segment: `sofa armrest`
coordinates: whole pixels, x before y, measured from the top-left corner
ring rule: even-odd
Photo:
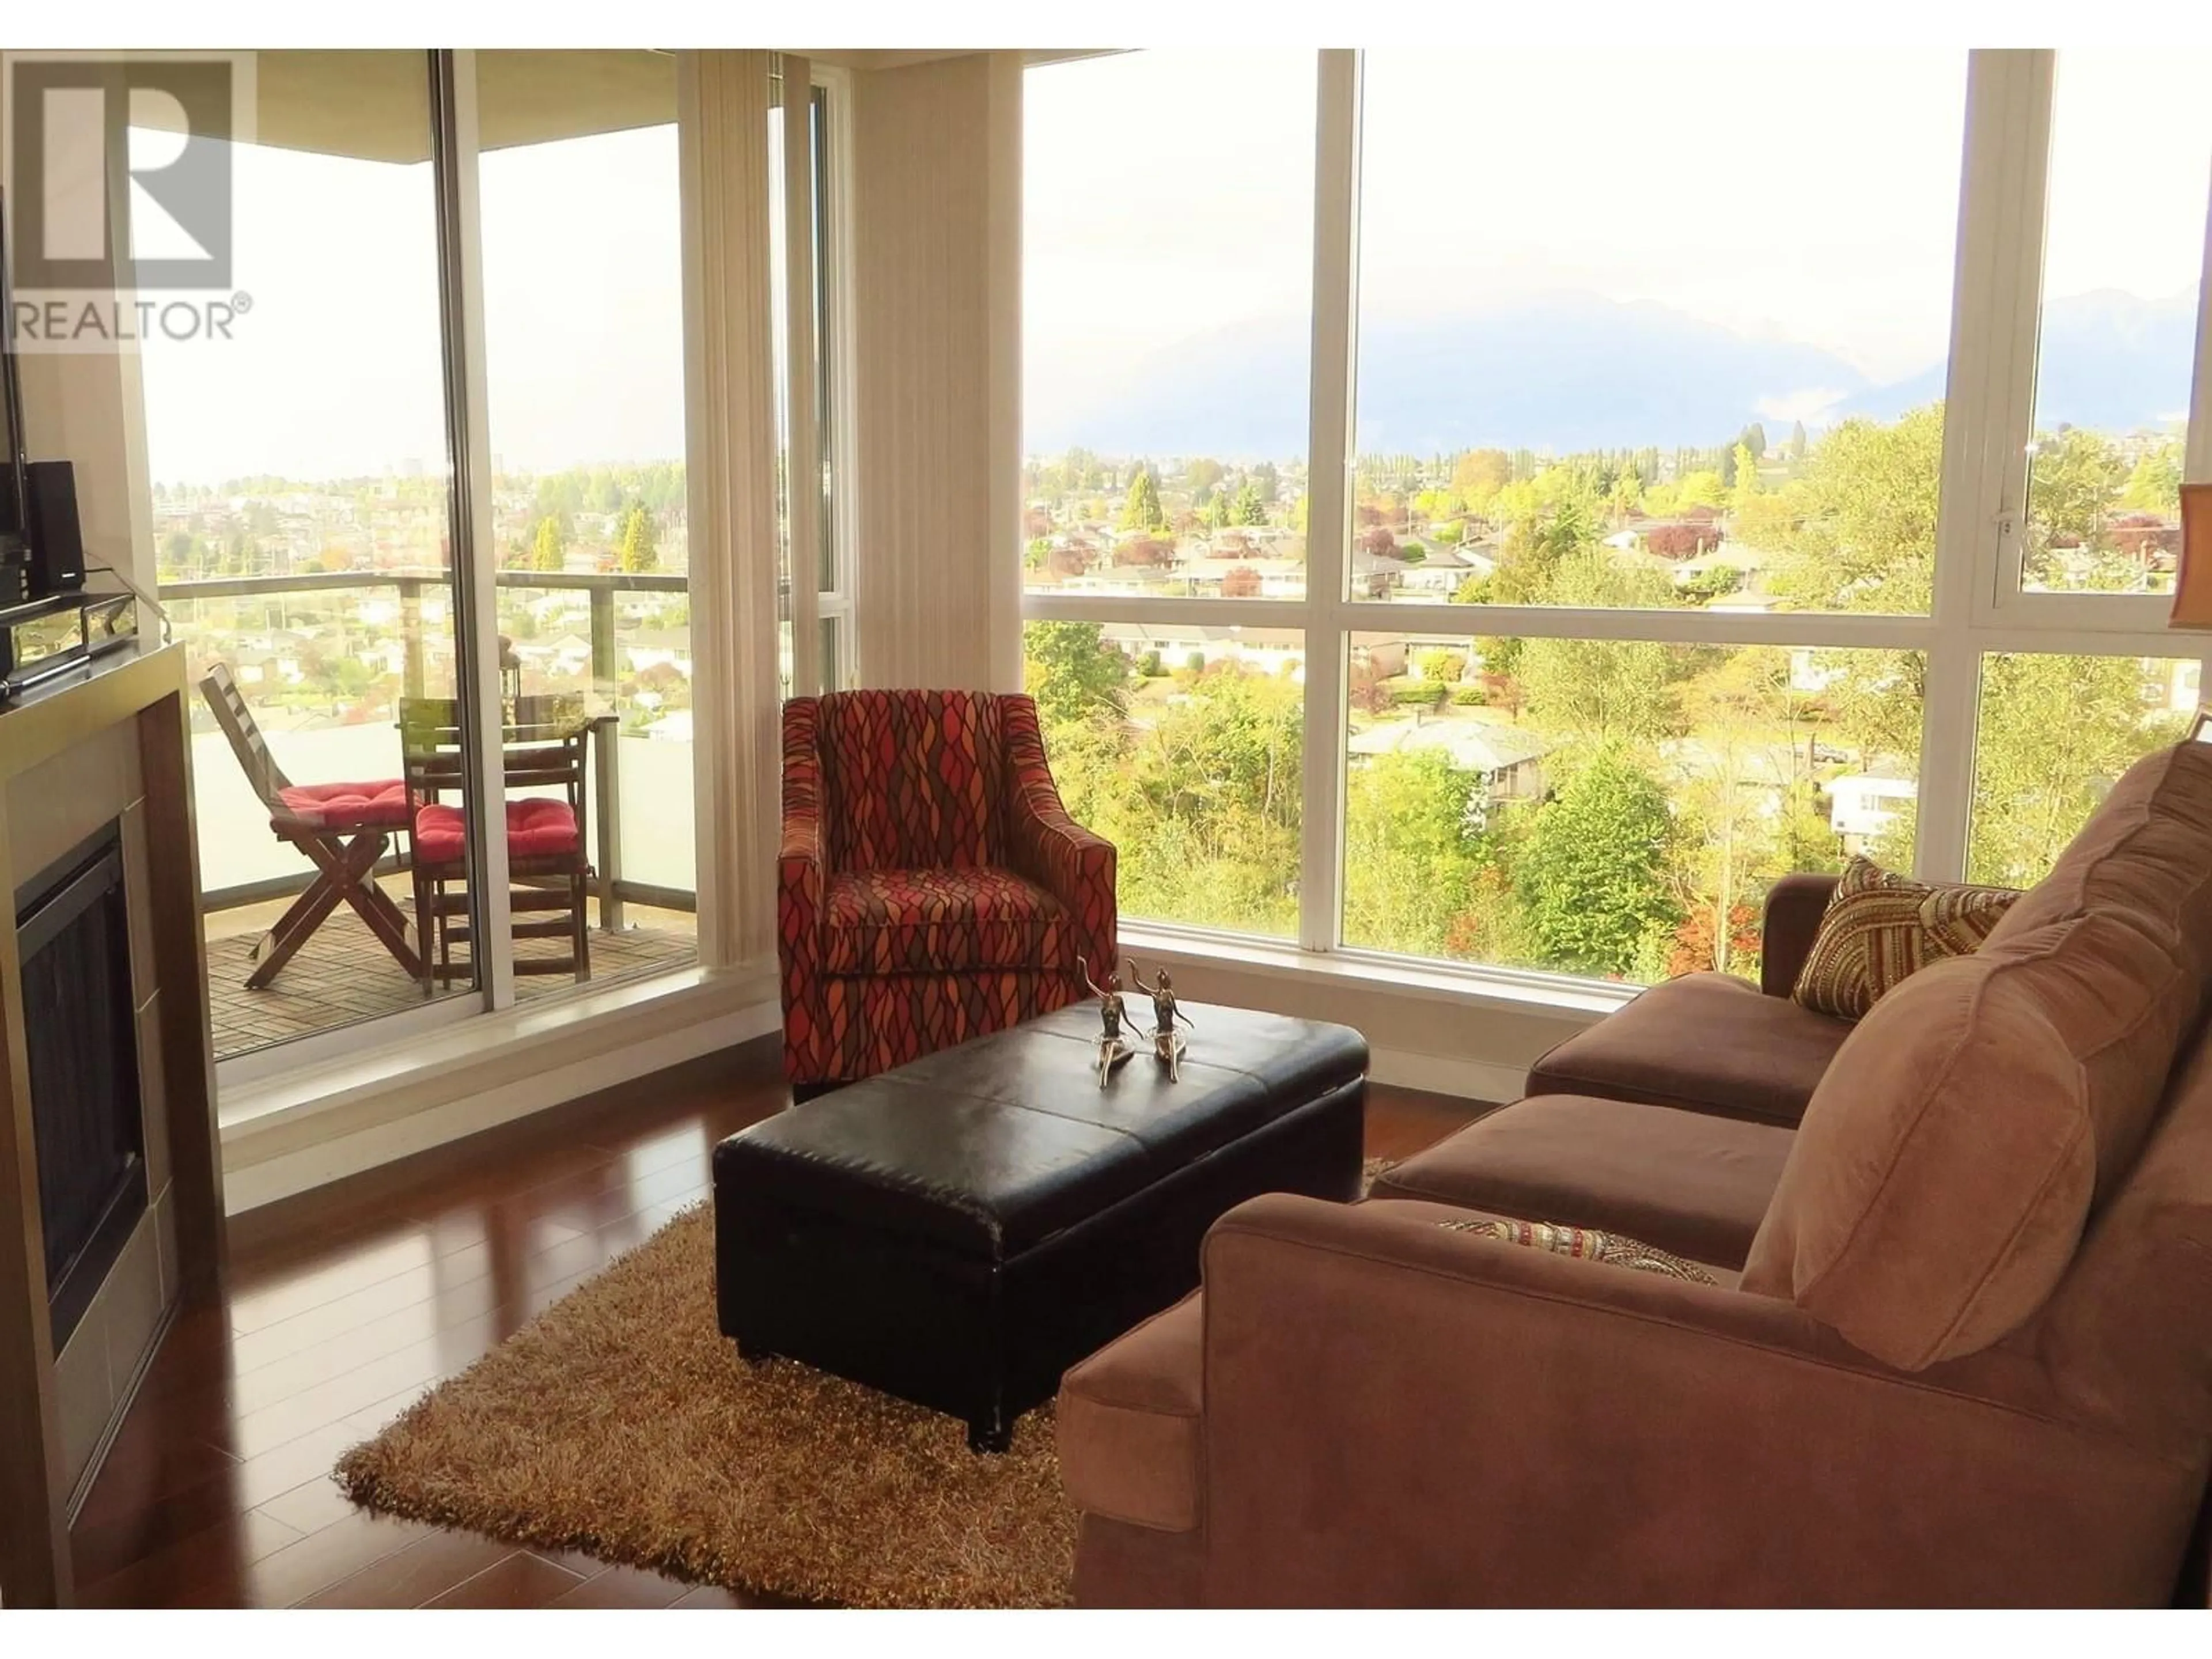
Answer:
[[[1008,797],[1006,818],[1009,856],[1014,870],[1053,894],[1066,909],[1073,923],[1076,952],[1086,960],[1094,978],[1111,975],[1117,959],[1116,852],[1111,842],[1076,823],[1064,808],[1046,756],[1033,699],[1024,694],[1002,698]]]
[[[2198,1477],[2067,1421],[2034,1399],[2039,1368],[1996,1358],[1908,1376],[1859,1354],[1787,1302],[1506,1244],[1437,1226],[1454,1211],[1407,1202],[1346,1206],[1277,1194],[1241,1205],[1214,1227],[1205,1247],[1205,1598],[1212,1605],[1929,1604],[2159,1601],[2173,1581]]]
[[[1799,872],[1782,876],[1769,890],[1764,903],[1761,928],[1761,989],[1766,995],[1790,997],[1817,934],[1819,926],[1839,878],[1834,875]]]

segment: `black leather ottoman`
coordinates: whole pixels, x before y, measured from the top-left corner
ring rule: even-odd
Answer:
[[[1361,1172],[1366,1042],[1352,1029],[1224,1007],[1188,1005],[1195,1025],[1176,1084],[1142,1051],[1101,1091],[1092,1067],[1100,1016],[1089,1000],[809,1101],[724,1141],[714,1153],[719,1324],[748,1357],[787,1356],[967,1420],[971,1446],[1003,1450],[1017,1416],[1054,1395],[1063,1370],[1197,1285],[1202,1236],[1219,1215],[1249,1197],[1278,1190],[1346,1200],[1357,1196]]]

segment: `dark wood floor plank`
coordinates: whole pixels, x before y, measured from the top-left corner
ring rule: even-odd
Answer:
[[[420,1607],[519,1553],[516,1546],[459,1532],[441,1531],[429,1534],[306,1597],[298,1605],[309,1607],[362,1609]],[[568,1574],[571,1588],[578,1580]]]
[[[636,1568],[614,1567],[589,1577],[548,1604],[556,1607],[643,1610],[668,1607],[693,1588],[683,1582]]]
[[[762,1601],[599,1562],[580,1553],[533,1551],[374,1516],[354,1506],[329,1478],[337,1458],[708,1194],[712,1146],[787,1102],[769,1043],[620,1088],[240,1218],[234,1229],[230,1301],[185,1310],[154,1366],[80,1516],[72,1538],[83,1600],[112,1607],[395,1606],[732,1607]],[[1471,1120],[1479,1109],[1462,1102],[1376,1085],[1370,1091],[1369,1154],[1402,1158]]]
[[[518,1610],[545,1607],[586,1582],[577,1574],[531,1553],[519,1552],[424,1604],[434,1608]]]
[[[258,1511],[307,1536],[350,1516],[357,1508],[327,1473],[310,1480],[256,1506]]]

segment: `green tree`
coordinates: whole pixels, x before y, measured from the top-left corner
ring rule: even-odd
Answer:
[[[1044,621],[1024,625],[1025,689],[1036,702],[1041,721],[1048,730],[1103,718],[1119,720],[1125,714],[1131,663],[1123,653],[1104,642],[1102,623]]]
[[[531,568],[540,572],[555,572],[563,568],[567,537],[562,520],[557,514],[550,514],[539,519],[533,537]]]
[[[2092,548],[2096,544],[2110,508],[2130,476],[2129,468],[2110,440],[2087,428],[2068,426],[2055,434],[2039,434],[2030,477],[2028,523],[2031,557],[2060,548]]]
[[[1640,943],[1648,934],[1678,926],[1681,915],[1668,891],[1668,866],[1674,830],[1663,790],[1619,744],[1601,746],[1560,787],[1555,798],[1536,809],[1513,866],[1512,882],[1547,962],[1563,969],[1624,977],[1636,967]]]
[[[1802,463],[1806,454],[1808,442],[1807,431],[1802,420],[1794,422],[1785,453],[1788,459],[1793,465]]]
[[[2180,439],[2173,437],[2144,452],[2136,460],[2121,492],[2121,504],[2132,509],[2173,516],[2179,514],[2183,456]]]
[[[1770,586],[1805,609],[1925,614],[1931,601],[1934,544],[1942,442],[1942,405],[1937,404],[1914,410],[1887,426],[1863,419],[1846,421],[1827,434],[1809,457],[1802,481],[1802,510],[1788,557],[1770,572]]]
[[[1759,495],[1761,491],[1757,458],[1750,445],[1747,442],[1739,444],[1735,450],[1735,483],[1732,498],[1733,506],[1739,511]]]
[[[619,569],[628,574],[647,574],[658,569],[658,530],[655,522],[642,505],[632,506],[625,518],[620,538],[617,562]]]
[[[1547,637],[1522,641],[1513,672],[1522,689],[1529,724],[1569,742],[1650,741],[1674,732],[1678,720],[1673,686],[1680,671],[1674,647],[1659,642]],[[1674,603],[1670,583],[1659,572],[1617,562],[1602,545],[1580,547],[1560,561],[1543,602],[1597,608],[1652,608]]]
[[[1169,521],[1162,504],[1157,482],[1149,465],[1140,463],[1127,490],[1118,520],[1118,527],[1126,530],[1148,530],[1167,527]]]
[[[2143,659],[2133,657],[2002,653],[1984,658],[1968,863],[1970,880],[2023,887],[2041,879],[2114,780],[2146,751],[2179,738],[2185,721],[2179,714],[2145,715],[2144,692],[2149,678]]]
[[[1480,825],[1488,810],[1481,775],[1455,764],[1440,750],[1380,754],[1354,764],[1346,776],[1344,937],[1361,947],[1431,957],[1452,954],[1455,922],[1468,905],[1476,873],[1482,866]]]
[[[1239,526],[1261,526],[1267,523],[1266,508],[1255,482],[1248,477],[1237,491],[1233,505],[1233,522]]]

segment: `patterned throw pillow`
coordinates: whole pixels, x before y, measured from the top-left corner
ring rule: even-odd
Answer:
[[[1792,992],[1792,1000],[1816,1012],[1853,1021],[1863,1018],[1879,999],[1917,969],[1938,960],[1973,952],[2020,896],[2019,890],[1958,884],[1928,884],[1884,869],[1866,858],[1854,855],[1839,880]]]
[[[1444,1230],[1496,1238],[1512,1243],[1660,1274],[1688,1282],[1713,1285],[1717,1281],[1698,1264],[1622,1235],[1554,1224],[1472,1218],[1436,1223]]]

